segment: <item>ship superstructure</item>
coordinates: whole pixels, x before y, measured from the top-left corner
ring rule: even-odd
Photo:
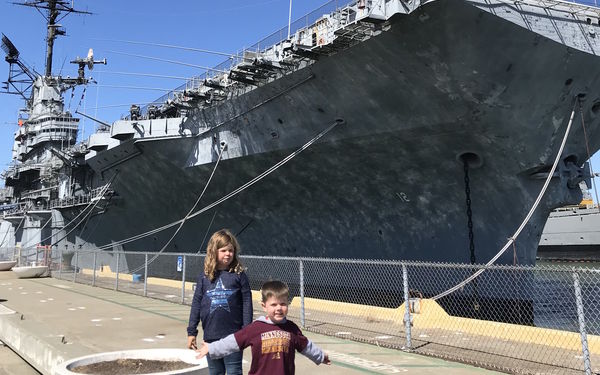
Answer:
[[[49,76],[36,77],[23,135],[18,135],[17,166],[7,174],[7,185],[14,190],[5,214],[16,242],[26,245],[41,243],[67,251],[78,248],[107,249],[107,264],[115,252],[126,250],[197,252],[203,249],[203,234],[225,226],[237,233],[247,254],[260,254],[425,260],[485,263],[498,251],[526,215],[549,172],[574,109],[578,112],[558,167],[541,204],[518,239],[514,253],[501,257],[501,263],[532,264],[545,220],[553,208],[581,201],[578,184],[589,177],[586,146],[594,152],[600,147],[600,72],[598,8],[557,1],[436,1],[368,0],[343,3],[333,2],[311,18],[310,23],[260,42],[145,108],[133,104],[127,118],[104,125],[83,144],[73,144],[77,121],[62,110],[61,86]],[[133,258],[121,257],[120,270],[134,269]],[[35,98],[47,98],[36,111]]]

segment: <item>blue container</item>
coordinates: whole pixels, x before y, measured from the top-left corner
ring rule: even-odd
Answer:
[[[133,283],[137,283],[141,281],[141,275],[139,274],[132,274],[132,281]]]

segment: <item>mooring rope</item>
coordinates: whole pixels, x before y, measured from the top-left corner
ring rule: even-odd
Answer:
[[[65,235],[59,239],[51,243],[51,247],[57,244],[65,238],[77,228],[94,210],[94,209],[98,204],[110,186],[117,176],[118,172],[112,176],[110,181],[106,184],[98,195],[99,197],[86,215],[69,231]],[[76,217],[80,216],[85,210],[84,208]],[[59,231],[67,227],[64,225]],[[55,235],[53,234],[47,238],[51,238]],[[74,218],[71,222],[72,222],[76,219]]]
[[[199,215],[233,197],[270,174],[277,169],[291,160],[326,134],[338,125],[343,124],[344,120],[338,119],[332,124],[314,137],[302,146],[274,165],[262,173],[238,188],[216,201],[208,205],[196,212],[190,215],[188,219]],[[157,233],[181,223],[184,219],[181,219],[165,225],[161,227],[118,241],[109,243],[105,245],[95,248],[98,250],[103,250],[138,240],[151,235]]]
[[[518,228],[503,247],[491,260],[486,263],[484,267],[475,272],[469,277],[453,287],[433,297],[432,300],[436,300],[446,296],[460,289],[473,280],[486,270],[486,267],[492,264],[501,256],[502,256],[509,247],[516,239],[529,221],[544,195],[554,173],[562,155],[563,151],[574,117],[577,104],[577,100],[574,104],[572,112],[563,138],[552,167],[546,179],[544,184],[533,205],[524,219]]]
[[[216,162],[210,175],[202,191],[196,200],[194,204],[180,223],[178,228],[170,238],[164,245],[159,252],[154,255],[147,263],[129,272],[134,273],[140,270],[151,263],[158,258],[159,255],[162,254],[167,247],[173,240],[177,235],[181,229],[192,213],[196,208],[204,194],[212,179],[222,158],[223,153],[226,147],[226,143],[223,142],[219,151],[218,157]]]

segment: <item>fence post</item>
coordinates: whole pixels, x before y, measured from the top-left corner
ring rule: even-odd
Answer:
[[[584,370],[586,375],[590,375],[592,374],[591,370],[590,355],[588,347],[587,336],[585,326],[585,320],[583,307],[583,303],[578,273],[573,269],[573,277],[578,317],[582,348],[583,357],[584,365]]]
[[[410,299],[408,283],[407,266],[402,262],[403,283],[405,306],[404,320],[406,335],[406,345],[405,350],[410,350],[412,346],[411,337],[411,326],[410,303]]]
[[[94,250],[93,265],[93,271],[92,286],[95,286],[96,276],[97,257],[97,252],[95,251]]]
[[[148,253],[145,253],[144,272],[144,289],[143,296],[146,297],[147,297],[147,282],[148,264]]]
[[[117,252],[116,257],[116,275],[115,286],[115,290],[119,291],[118,290],[119,274],[119,262],[120,254],[121,253]]]
[[[184,304],[185,300],[185,285],[186,265],[186,257],[187,256],[183,255],[182,272],[182,285],[181,300],[181,304]]]
[[[301,258],[299,261],[299,266],[300,288],[300,318],[301,326],[302,328],[306,328],[305,323],[305,315],[304,294],[304,268],[303,261]]]
[[[62,279],[62,273],[63,255],[62,250],[58,249],[58,246],[57,249],[59,252],[59,279]]]
[[[76,281],[76,277],[78,264],[78,251],[75,250],[75,266],[73,270],[73,283],[77,282]]]

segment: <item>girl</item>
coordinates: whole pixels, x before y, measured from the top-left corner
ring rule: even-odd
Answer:
[[[188,330],[188,348],[197,350],[196,337],[198,333],[197,324],[202,320],[203,340],[208,343],[216,341],[233,333],[251,323],[253,314],[250,288],[248,279],[238,258],[240,247],[234,235],[226,228],[213,233],[208,243],[204,265],[204,272],[199,275],[197,282],[190,313]],[[210,375],[242,375],[242,352],[238,352],[219,359],[212,359],[207,355]]]

